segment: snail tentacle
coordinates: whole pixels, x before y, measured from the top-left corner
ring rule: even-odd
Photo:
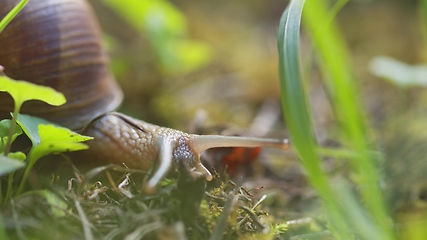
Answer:
[[[176,146],[176,142],[172,140],[167,137],[159,137],[157,144],[159,149],[159,153],[158,160],[159,162],[158,167],[151,178],[150,178],[145,187],[145,191],[149,193],[153,192],[155,188],[158,184],[168,173],[172,166],[172,158],[173,150]]]

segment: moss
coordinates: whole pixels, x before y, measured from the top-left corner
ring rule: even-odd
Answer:
[[[43,190],[34,190],[14,198],[7,204],[3,206],[2,213],[7,234],[13,238],[43,239],[49,236],[54,236],[58,239],[76,239],[87,238],[88,234],[96,238],[122,239],[132,236],[151,239],[164,239],[170,236],[181,236],[188,239],[208,239],[220,224],[225,214],[224,228],[221,232],[221,237],[225,239],[245,239],[270,235],[271,229],[265,228],[275,219],[261,220],[269,214],[262,209],[254,208],[256,202],[249,190],[239,186],[228,180],[223,181],[216,178],[216,186],[207,187],[204,179],[195,180],[183,174],[164,179],[159,185],[157,192],[151,195],[147,195],[141,192],[144,176],[137,173],[123,173],[111,171],[107,172],[103,169],[93,169],[86,174],[74,173],[80,180],[58,181],[52,183],[51,179],[41,180]],[[235,199],[229,210],[225,211],[227,202],[231,198]],[[128,181],[128,185],[123,185],[124,180]],[[44,194],[39,193],[44,190]]]

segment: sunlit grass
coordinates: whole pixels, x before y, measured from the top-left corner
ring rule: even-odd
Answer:
[[[334,234],[343,239],[347,239],[354,235],[363,239],[394,239],[395,235],[392,229],[392,224],[382,192],[379,185],[381,179],[376,163],[375,154],[372,154],[373,149],[370,143],[370,134],[364,110],[360,105],[358,97],[358,87],[354,81],[346,47],[339,34],[333,22],[333,17],[345,1],[339,1],[332,11],[328,12],[323,1],[308,1],[302,14],[304,0],[293,0],[283,16],[279,30],[279,44],[280,74],[282,93],[282,101],[285,118],[291,137],[292,143],[299,156],[306,171],[310,182],[324,202]],[[352,192],[349,181],[339,176],[330,176],[322,170],[322,159],[318,156],[316,139],[313,130],[309,103],[301,72],[299,53],[300,18],[303,17],[303,23],[311,37],[317,55],[321,62],[322,78],[337,122],[341,130],[339,140],[343,148],[352,152],[351,157],[340,159],[349,161],[352,172],[352,183],[356,185],[356,193]]]

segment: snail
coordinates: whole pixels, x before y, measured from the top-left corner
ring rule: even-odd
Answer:
[[[65,95],[68,103],[59,107],[52,107],[37,101],[25,103],[20,112],[41,117],[95,138],[88,142],[91,159],[100,161],[104,164],[108,163],[125,164],[129,167],[147,171],[153,167],[157,167],[153,174],[146,184],[146,189],[154,189],[159,182],[171,169],[183,164],[194,177],[204,176],[209,181],[213,177],[200,161],[200,153],[208,148],[241,146],[246,147],[271,147],[288,148],[288,140],[237,137],[213,135],[196,135],[147,123],[114,111],[120,104],[123,98],[123,94],[108,67],[108,58],[103,46],[99,27],[91,8],[85,0],[30,0],[27,5],[0,35],[0,65],[4,66],[4,73],[9,77],[51,87]],[[13,100],[6,94],[0,94],[0,118],[6,118],[13,107]],[[4,17],[20,0],[0,0],[0,19]]]

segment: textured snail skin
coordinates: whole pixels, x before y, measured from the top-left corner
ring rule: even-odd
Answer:
[[[178,169],[178,164],[182,164],[194,177],[204,176],[209,182],[212,178],[211,173],[201,164],[200,155],[204,150],[217,147],[272,147],[286,149],[289,147],[288,140],[228,136],[212,135],[205,135],[189,134],[178,130],[157,126],[125,115],[120,113],[112,112],[101,115],[96,118],[83,129],[84,134],[95,137],[95,139],[88,142],[90,151],[94,152],[95,158],[100,159],[104,163],[126,164],[127,167],[148,171],[156,162],[157,168],[147,185],[149,189],[154,188],[161,179],[168,173],[171,168]]]
[[[191,146],[191,138],[197,135],[190,134],[177,130],[158,126],[115,112],[111,112],[100,116],[96,118],[83,129],[82,133],[86,135],[93,136],[95,139],[86,143],[90,146],[88,152],[92,156],[91,160],[102,162],[103,164],[110,163],[121,165],[124,164],[129,168],[147,171],[157,162],[159,166],[147,185],[150,189],[154,188],[161,179],[168,173],[171,168],[178,168],[178,164],[183,164],[194,177],[205,176],[208,181],[212,179],[211,173],[200,163],[200,153],[195,151]]]

